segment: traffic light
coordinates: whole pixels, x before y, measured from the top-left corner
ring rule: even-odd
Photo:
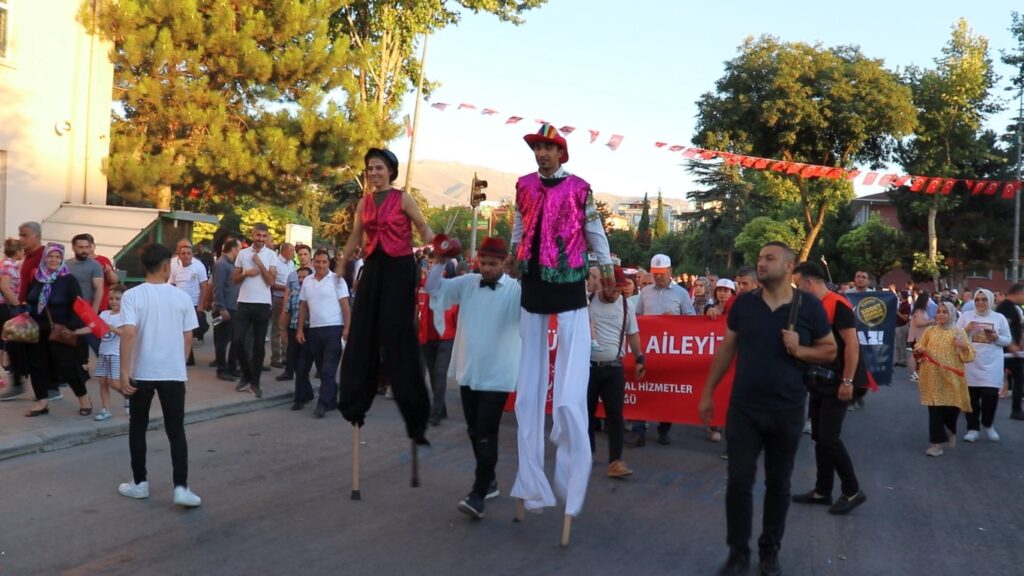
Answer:
[[[486,201],[486,194],[481,191],[489,186],[487,180],[481,180],[477,178],[476,174],[474,174],[471,185],[470,205],[475,208],[480,205],[481,202]]]

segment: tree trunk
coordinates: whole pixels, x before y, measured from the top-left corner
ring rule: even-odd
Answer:
[[[819,234],[823,227],[824,222],[827,212],[826,207],[823,203],[817,207],[813,225],[809,227],[806,237],[797,259],[798,262],[803,262],[808,260],[810,252],[814,245]]]
[[[938,210],[937,199],[937,195],[928,210],[927,219],[928,245],[928,260],[931,267],[934,290],[939,290],[939,272],[937,260],[937,246],[936,219]]]

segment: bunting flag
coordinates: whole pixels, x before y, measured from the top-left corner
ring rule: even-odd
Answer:
[[[550,123],[541,118],[538,118],[533,121],[536,123],[542,125],[548,124]]]
[[[404,125],[407,137],[411,138],[413,134],[413,130],[410,118],[410,115],[406,114],[403,119],[403,125]]]
[[[973,196],[998,196],[1004,199],[1012,199],[1024,189],[1024,183],[1017,181],[1003,181],[963,179],[867,171],[773,159],[680,145],[668,145],[666,141],[657,140],[653,143],[657,149],[665,149],[673,153],[680,153],[683,158],[695,161],[718,161],[748,169],[770,171],[782,175],[808,179],[825,179],[844,180],[865,186],[892,187],[900,188],[906,186],[909,192],[930,195],[950,195],[959,183]],[[625,137],[620,134],[612,134],[605,146],[616,152]],[[594,144],[602,133],[598,130],[588,129],[590,144]],[[402,120],[408,137],[413,133],[410,119],[407,114]],[[567,137],[577,129],[573,126],[564,125],[558,130]],[[516,124],[525,119],[520,116],[509,116],[505,121],[505,125]],[[450,104],[441,101],[430,105],[443,113]],[[498,115],[498,109],[484,108],[480,114],[488,116]],[[466,109],[477,110],[475,105],[463,102],[458,105],[458,110]],[[548,124],[546,120],[538,118],[534,121],[540,124]]]

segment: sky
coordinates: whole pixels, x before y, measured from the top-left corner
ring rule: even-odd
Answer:
[[[826,47],[857,44],[867,57],[882,59],[891,71],[913,64],[929,68],[949,39],[952,25],[963,16],[975,32],[989,38],[990,55],[1002,80],[995,91],[1001,99],[1012,95],[1003,91],[1013,70],[999,62],[1000,51],[1016,47],[1009,29],[1012,11],[1024,12],[1021,2],[1004,0],[910,2],[867,0],[840,4],[790,0],[769,1],[693,2],[682,0],[553,0],[526,14],[522,26],[503,23],[490,14],[465,14],[461,23],[430,36],[426,61],[426,78],[440,84],[420,110],[415,159],[453,161],[524,174],[537,168],[522,136],[538,129],[537,119],[578,128],[567,137],[570,159],[565,168],[589,181],[596,191],[627,195],[662,192],[666,197],[681,198],[696,187],[684,171],[682,156],[654,147],[654,141],[690,146],[695,132],[696,101],[724,74],[724,63],[738,55],[737,48],[747,36],[773,35],[784,41],[819,43]],[[389,144],[403,162],[408,158],[410,140],[403,135]],[[1013,115],[1008,111],[991,119],[988,125],[1001,133]],[[613,133],[625,136],[617,152],[603,145]],[[409,95],[398,117],[412,113],[416,97]],[[588,128],[601,131],[597,143],[589,144]],[[451,104],[443,113],[429,106],[438,101]],[[504,124],[511,114],[525,119],[516,125]],[[858,195],[882,191],[873,187],[858,187]],[[459,103],[472,103],[478,110],[456,110]],[[500,111],[491,117],[479,113],[485,106]]]

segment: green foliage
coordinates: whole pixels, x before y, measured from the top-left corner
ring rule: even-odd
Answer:
[[[839,238],[837,244],[843,255],[843,261],[854,268],[867,271],[879,280],[888,272],[899,267],[903,249],[900,232],[895,228],[875,215],[871,215],[867,221]]]
[[[192,232],[192,242],[196,244],[208,241],[213,239],[219,228],[218,225],[208,223],[206,222],[198,221],[193,223]]]
[[[866,58],[856,47],[844,46],[827,48],[800,43],[782,43],[769,35],[758,39],[748,38],[739,49],[739,56],[726,63],[725,75],[717,81],[715,91],[707,93],[698,101],[698,128],[694,142],[701,146],[796,162],[847,168],[859,163],[877,165],[888,159],[897,139],[909,133],[914,124],[914,111],[909,92],[896,75],[885,69],[881,60]],[[793,188],[775,187],[781,201],[788,199],[792,190],[801,207],[801,219],[805,234],[799,248],[801,260],[806,259],[815,243],[828,214],[845,205],[852,196],[852,188],[846,180],[804,179],[795,176],[771,176],[788,182]]]
[[[650,204],[647,193],[645,193],[643,201],[641,216],[639,220],[636,235],[636,242],[645,250],[649,249],[651,244],[650,208]]]
[[[653,236],[655,239],[665,236],[668,232],[668,224],[665,216],[663,200],[661,191],[659,190],[656,202],[655,219],[652,230]]]
[[[945,262],[945,259],[939,251],[938,258],[934,260],[925,252],[913,252],[912,257],[912,271],[916,278],[926,278],[930,279],[942,276],[946,273],[948,269]]]
[[[774,241],[781,242],[791,247],[801,246],[805,241],[805,233],[799,220],[793,218],[783,221],[779,221],[766,217],[757,217],[750,221],[736,238],[735,243],[736,248],[743,253],[746,262],[756,262],[759,251],[766,243]]]
[[[634,232],[626,230],[611,230],[607,232],[611,252],[619,257],[623,265],[629,267],[642,267],[646,268],[649,261],[650,256],[649,252],[641,247],[636,240]]]

